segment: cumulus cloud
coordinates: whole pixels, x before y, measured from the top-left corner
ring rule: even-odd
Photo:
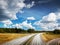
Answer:
[[[8,25],[13,24],[10,20],[5,20],[3,21],[1,22]]]
[[[16,27],[17,28],[23,28],[21,24],[15,24],[11,26],[14,28]]]
[[[58,16],[56,16],[58,20],[59,18],[60,20],[60,13],[59,11],[56,15]]]
[[[27,20],[35,20],[35,18],[33,17],[27,17]]]
[[[35,29],[35,27],[33,27],[31,23],[27,23],[27,21],[24,21],[22,24],[22,26],[29,28]]]
[[[27,20],[21,23],[12,25],[13,27],[22,28],[26,27],[27,28],[35,29],[35,27],[33,27],[31,23],[27,23]]]
[[[20,0],[0,0],[0,14],[1,20],[8,19],[17,19],[16,14],[19,10],[23,8],[25,4],[24,5],[23,0],[22,1]]]
[[[48,15],[43,17],[42,19],[46,21],[56,21],[56,17],[55,13],[51,13]]]
[[[59,14],[57,13],[49,13],[48,15],[44,16],[43,16],[41,20],[34,23],[36,25],[37,25],[46,30],[53,30],[60,27],[60,26],[57,25],[59,25],[58,20],[59,18],[60,20]]]
[[[30,8],[34,6],[35,4],[35,2],[33,0],[32,3],[25,6],[28,8]]]
[[[0,0],[0,21],[4,20],[11,19],[13,20],[18,19],[16,15],[16,14],[19,10],[22,14],[22,10],[25,6],[25,8],[29,7],[29,8],[33,6],[34,4],[34,2],[31,3],[33,4],[25,4],[24,1],[26,0]]]
[[[14,24],[9,20],[3,20],[5,21],[1,21],[4,25],[4,27],[8,27],[12,24]]]
[[[41,26],[39,27],[47,31],[48,30],[53,30],[57,28],[58,24],[59,23],[48,23],[44,22],[46,23],[42,23],[39,21],[34,24],[39,26]]]

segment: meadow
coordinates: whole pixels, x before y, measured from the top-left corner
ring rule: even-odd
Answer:
[[[54,34],[48,33],[50,34],[45,33],[44,32],[42,36],[45,42],[47,42],[54,39],[60,38],[60,34]]]
[[[14,39],[23,37],[27,35],[28,35],[30,34],[26,34],[14,33],[0,33],[0,44],[6,42]]]

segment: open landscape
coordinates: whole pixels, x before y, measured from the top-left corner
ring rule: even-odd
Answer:
[[[14,31],[10,31],[13,29],[6,28],[2,29],[4,28],[1,28],[0,32],[0,45],[47,45],[48,42],[55,39],[59,39],[60,37],[60,30],[56,29],[53,31],[36,31],[33,29],[24,30],[22,29],[16,29],[18,28],[14,29],[12,30]],[[8,31],[5,30],[8,29]],[[2,30],[4,31],[2,32],[1,33]],[[9,32],[10,32],[10,33],[9,34]]]
[[[60,0],[0,0],[0,45],[60,45]]]

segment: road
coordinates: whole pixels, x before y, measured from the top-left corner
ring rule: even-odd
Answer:
[[[30,44],[31,45],[45,45],[45,42],[43,40],[41,36],[43,34],[37,34],[33,39]]]
[[[31,37],[34,36],[32,40],[31,40],[31,42],[29,42],[29,45],[45,45],[45,42],[43,40],[41,36],[43,34],[39,33],[39,34],[31,34],[32,35],[26,36],[22,38],[17,39],[7,42],[1,45],[23,45],[23,44],[26,45],[26,44],[24,44],[27,40],[30,40]],[[35,35],[35,36],[34,35]]]

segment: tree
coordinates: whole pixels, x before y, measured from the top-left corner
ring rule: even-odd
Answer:
[[[27,32],[30,33],[34,33],[36,31],[33,29],[28,29]]]
[[[58,29],[56,29],[52,32],[55,34],[60,34],[60,30]]]

